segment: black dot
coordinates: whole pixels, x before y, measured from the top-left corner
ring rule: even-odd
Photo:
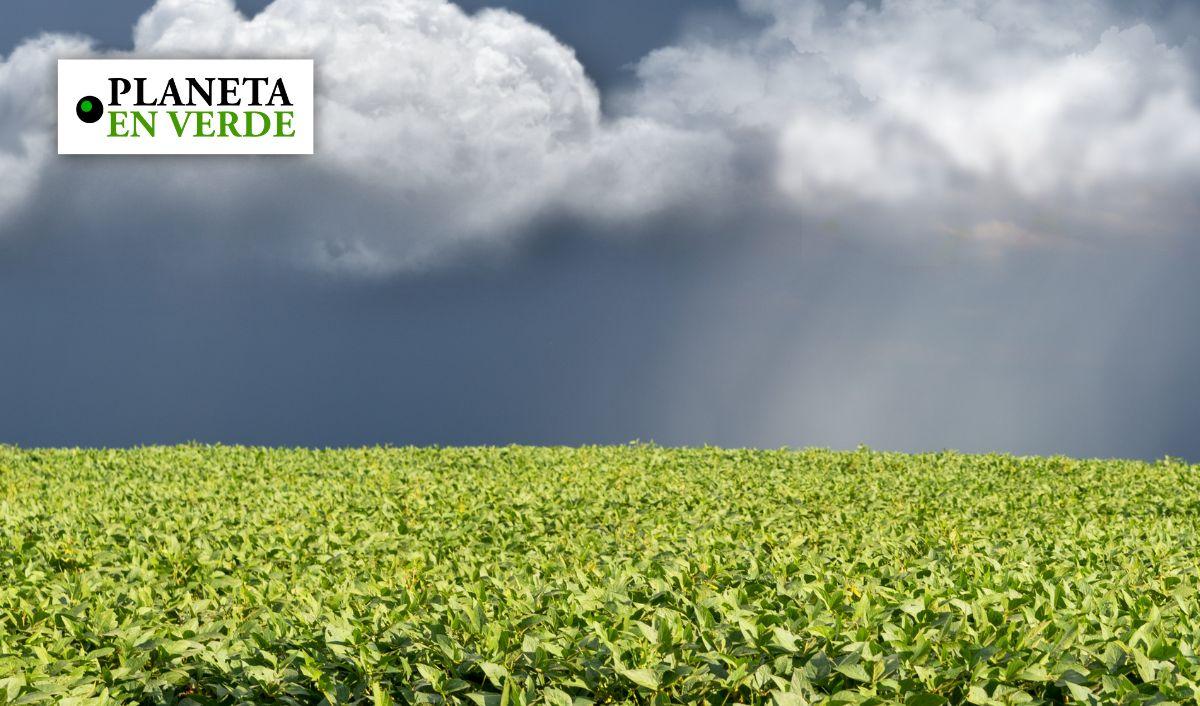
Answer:
[[[85,96],[79,100],[76,106],[76,113],[78,118],[85,123],[93,123],[99,120],[102,116],[104,111],[103,106],[99,99],[93,96]]]

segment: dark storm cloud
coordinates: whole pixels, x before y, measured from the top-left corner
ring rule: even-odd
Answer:
[[[0,268],[0,384],[6,392],[0,419],[7,440],[29,444],[134,444],[192,440],[298,445],[619,442],[639,439],[671,444],[820,445],[1099,455],[1199,458],[1200,378],[1193,363],[1200,349],[1193,308],[1200,289],[1191,273],[1200,262],[1194,242],[1080,252],[1035,252],[991,260],[949,239],[933,252],[863,246],[819,235],[802,242],[766,223],[745,237],[679,231],[662,222],[659,236],[616,243],[606,233],[587,238],[578,225],[547,232],[505,261],[486,253],[431,272],[385,281],[314,280],[283,268],[196,266],[213,256],[194,243],[156,246],[153,232],[139,233],[121,249],[63,232],[28,248],[4,250]]]
[[[118,445],[191,440],[299,445],[620,442],[639,439],[671,444],[816,445],[1157,457],[1167,453],[1200,460],[1200,349],[1195,313],[1200,245],[1194,231],[1194,104],[1175,96],[1188,81],[1188,6],[1160,4],[1140,16],[1086,2],[1063,3],[1060,15],[990,18],[1013,33],[981,45],[977,18],[945,14],[869,16],[876,33],[817,35],[824,62],[786,48],[813,40],[797,3],[752,0],[747,17],[719,4],[617,2],[575,5],[514,0],[510,7],[550,29],[565,48],[511,17],[442,18],[471,41],[410,59],[461,72],[486,49],[517,60],[495,64],[518,88],[549,87],[545,101],[511,117],[518,159],[487,141],[481,124],[459,144],[436,130],[468,107],[498,103],[485,80],[472,95],[449,92],[424,97],[436,116],[420,141],[391,130],[416,124],[393,116],[380,121],[383,142],[345,145],[320,163],[163,160],[33,159],[41,134],[22,99],[37,92],[36,70],[0,98],[0,161],[11,160],[0,194],[0,440],[20,443]],[[851,85],[821,69],[839,61],[887,72],[907,57],[936,84],[956,70],[979,82],[967,89],[947,79],[936,110],[904,114],[904,97],[862,75]],[[195,5],[167,3],[139,41],[158,50],[189,42],[253,40],[217,3],[213,37],[168,31]],[[370,119],[417,90],[392,69],[360,101],[338,101]],[[1071,95],[1093,109],[1088,121],[1067,122],[1019,107]],[[606,112],[567,59],[573,47],[599,85],[623,90]],[[465,179],[435,158],[446,145],[493,179]],[[932,32],[969,39],[971,61],[920,39]],[[28,31],[87,29],[84,14],[39,19]],[[967,140],[939,115],[974,115],[983,139]],[[994,122],[977,106],[1007,90],[1018,96]],[[93,32],[105,46],[129,48],[129,42],[98,21]],[[1097,19],[1084,37],[1061,31],[1086,15]],[[1025,71],[1003,70],[1018,55]],[[404,34],[405,47],[427,39]]]

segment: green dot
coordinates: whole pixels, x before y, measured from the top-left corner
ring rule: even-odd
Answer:
[[[80,105],[81,110],[86,113],[91,111],[93,107],[91,100],[83,100]]]

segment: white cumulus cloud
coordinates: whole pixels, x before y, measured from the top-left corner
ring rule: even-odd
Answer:
[[[88,51],[88,45],[81,40],[55,36],[47,36],[22,44],[0,63],[0,176],[0,232],[3,232],[4,219],[18,209],[38,185],[43,170],[55,151],[54,139],[46,116],[52,116],[55,109],[54,97],[45,80],[54,70],[54,58],[82,55]]]
[[[684,42],[654,52],[639,64],[642,86],[629,101],[629,109],[678,126],[699,125],[761,130],[775,146],[774,185],[796,203],[809,209],[867,205],[947,210],[996,208],[1068,210],[1146,208],[1146,198],[1111,199],[1113,191],[1170,192],[1141,215],[1158,218],[1200,174],[1200,109],[1192,92],[1196,71],[1183,47],[1166,45],[1146,23],[1121,24],[1103,3],[1087,0],[1047,3],[1036,0],[885,0],[875,9],[857,1],[835,11],[814,0],[743,0],[743,9],[766,20],[766,29],[749,37]],[[979,212],[980,223],[992,222],[994,215]]]
[[[636,66],[637,85],[605,116],[597,90],[568,46],[514,13],[495,9],[469,15],[447,0],[277,0],[252,19],[238,13],[231,0],[161,0],[137,22],[130,53],[97,52],[85,39],[51,35],[31,40],[0,61],[0,235],[50,216],[68,225],[73,214],[102,231],[119,232],[155,215],[178,237],[220,239],[320,268],[391,272],[445,257],[463,244],[509,241],[542,220],[565,215],[617,229],[662,214],[683,213],[694,220],[719,212],[769,210],[851,221],[874,235],[971,233],[1038,233],[1015,240],[1047,242],[1062,232],[1176,233],[1196,212],[1189,199],[1200,174],[1200,120],[1194,51],[1167,42],[1151,26],[1116,15],[1102,0],[885,0],[876,8],[857,1],[836,10],[816,0],[743,0],[741,9],[761,22],[755,31],[722,39],[687,38],[651,53]],[[58,57],[98,55],[151,57],[312,57],[317,66],[317,154],[311,158],[155,159],[66,159],[54,156],[53,64]]]
[[[271,208],[290,235],[283,242],[298,257],[320,265],[393,271],[438,257],[462,242],[504,240],[537,218],[558,212],[615,221],[655,214],[700,198],[724,183],[724,140],[637,117],[609,121],[602,117],[598,93],[571,50],[545,31],[510,11],[488,10],[470,16],[446,0],[276,1],[252,19],[240,15],[230,0],[160,0],[136,24],[132,57],[312,57],[317,69],[317,153],[313,158],[216,160],[80,160],[53,157],[53,59],[90,52],[83,41],[51,36],[23,45],[0,65],[0,166],[8,167],[0,194],[0,220],[14,211],[40,184],[53,183],[65,201],[127,221],[149,203],[185,214],[197,225],[216,212],[256,215]]]

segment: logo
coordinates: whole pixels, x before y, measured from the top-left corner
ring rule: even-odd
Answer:
[[[314,126],[313,62],[309,60],[58,60],[58,154],[195,155],[313,154]]]

